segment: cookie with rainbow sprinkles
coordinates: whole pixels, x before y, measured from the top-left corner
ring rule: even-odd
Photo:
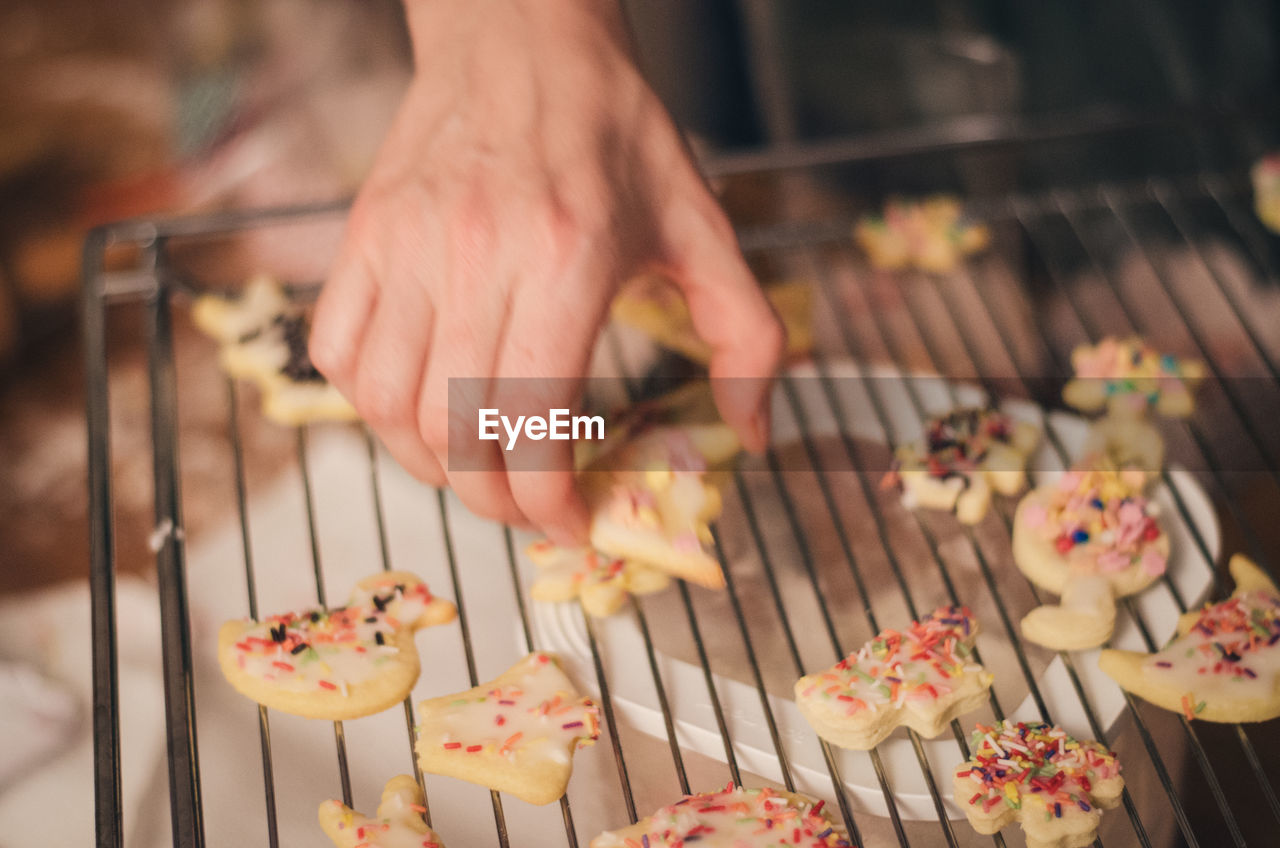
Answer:
[[[965,219],[959,200],[947,195],[937,195],[917,200],[891,199],[886,202],[882,213],[863,216],[854,227],[853,238],[864,251],[873,267],[885,270],[912,268],[934,273],[947,273],[952,271],[967,257],[986,249],[990,242],[990,233],[986,225]]]
[[[349,808],[339,800],[327,800],[320,805],[318,815],[321,828],[337,848],[445,848],[443,841],[425,822],[422,790],[411,775],[398,775],[386,784],[374,817],[368,817]]]
[[[533,804],[548,804],[564,796],[571,775],[574,750],[594,743],[599,734],[598,709],[592,701],[578,693],[553,656],[545,653],[532,653],[494,679],[466,691],[426,700],[418,705],[419,727],[415,749],[420,767],[425,772],[458,778],[512,795]]]
[[[407,696],[418,678],[420,665],[414,641],[415,630],[452,621],[457,609],[451,602],[433,596],[425,583],[408,572],[384,572],[360,580],[345,606],[331,609],[317,608],[271,615],[258,622],[250,619],[227,621],[219,631],[218,659],[223,675],[238,692],[264,706],[304,717],[338,720],[357,718],[389,708]]]
[[[1194,410],[1193,393],[1206,374],[1203,362],[1157,351],[1139,336],[1122,339],[1108,337],[1093,345],[1080,345],[1071,354],[1074,376],[1063,388],[1063,399],[1067,404],[1087,413],[1106,409],[1116,415],[1144,415],[1150,408],[1167,417],[1188,417]]]
[[[1015,564],[1035,585],[1061,596],[1061,604],[1037,607],[1021,620],[1022,635],[1030,641],[1055,650],[1080,650],[1104,644],[1114,631],[1116,612],[1115,599],[1140,592],[1165,573],[1170,551],[1170,541],[1159,520],[1160,507],[1143,493],[1148,475],[1139,469],[1096,468],[1068,470],[1058,479],[1026,494],[1014,515],[1012,545]]]
[[[1095,741],[1078,741],[1060,728],[1043,722],[1005,722],[996,726],[978,725],[972,736],[973,757],[959,766],[954,775],[954,798],[976,831],[989,836],[1016,821],[1022,826],[1028,848],[1083,848],[1094,842],[1103,810],[1118,806],[1124,786],[1120,764],[1114,753]]]
[[[977,621],[966,607],[944,606],[902,631],[887,630],[827,670],[800,678],[794,688],[797,707],[819,736],[835,745],[856,750],[870,750],[902,724],[929,738],[937,736],[953,719],[982,706],[994,677],[973,659],[973,645],[979,630]]]
[[[1264,721],[1280,717],[1280,589],[1256,564],[1238,554],[1228,564],[1237,587],[1230,599],[1188,612],[1180,618],[1176,638],[1161,651],[1151,654],[1105,649],[1099,657],[1100,668],[1125,689],[1147,701],[1168,710],[1184,713],[1187,718],[1226,723]]]
[[[748,789],[730,784],[720,791],[689,795],[626,828],[602,833],[590,841],[590,848],[675,848],[695,844],[702,848],[854,848],[844,835],[828,818],[822,801],[815,802],[801,795],[766,788]]]
[[[538,569],[538,575],[529,590],[534,600],[552,602],[579,600],[587,614],[597,617],[605,617],[617,612],[630,594],[642,595],[660,591],[670,585],[671,579],[666,573],[636,561],[607,556],[589,547],[564,548],[546,540],[542,540],[530,544],[525,551]]]
[[[1273,152],[1260,158],[1251,169],[1250,173],[1254,196],[1254,207],[1257,215],[1264,225],[1274,233],[1280,233],[1280,152]]]

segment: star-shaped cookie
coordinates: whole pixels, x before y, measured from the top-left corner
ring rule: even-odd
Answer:
[[[731,784],[721,791],[689,795],[629,827],[602,833],[591,841],[590,848],[676,848],[696,843],[701,848],[839,848],[854,848],[823,812],[823,801],[815,802],[801,795],[765,788],[751,790]]]
[[[978,725],[970,742],[974,755],[957,769],[954,776],[954,797],[975,830],[982,834],[994,834],[1016,820],[1022,825],[1028,848],[1083,848],[1094,842],[1102,810],[1118,806],[1124,785],[1119,762],[1113,753],[1095,741],[1078,741],[1061,729],[1042,722],[1006,722],[993,727]]]
[[[337,848],[445,848],[443,840],[425,823],[422,791],[412,776],[401,775],[391,779],[385,786],[375,816],[371,818],[357,812],[346,806],[339,800],[329,800],[320,805],[318,816],[321,827]]]
[[[1248,559],[1237,554],[1228,565],[1237,587],[1231,598],[1185,614],[1179,619],[1178,636],[1162,650],[1153,654],[1104,649],[1099,659],[1099,666],[1122,687],[1149,702],[1171,711],[1183,711],[1187,718],[1218,722],[1258,722],[1280,717],[1280,591],[1266,573]]]
[[[514,795],[532,804],[548,804],[563,796],[572,772],[573,751],[594,742],[599,733],[598,710],[591,700],[579,694],[551,654],[532,653],[493,680],[466,691],[426,700],[417,706],[420,722],[415,749],[420,767],[426,772],[454,777]]]
[[[885,486],[900,485],[903,491],[903,503],[909,508],[921,507],[952,511],[963,524],[976,524],[986,515],[994,491],[1007,495],[1017,494],[1025,485],[1025,465],[1039,438],[1039,432],[1032,424],[1017,421],[997,409],[972,407],[958,409],[926,421],[924,439],[898,447],[893,467],[883,480]]]
[[[547,540],[531,543],[526,552],[540,571],[530,590],[534,600],[553,602],[579,599],[585,611],[596,618],[610,616],[621,607],[629,594],[648,594],[667,588],[671,579],[666,573],[638,562],[604,555],[589,547],[562,548]]]
[[[980,707],[994,677],[971,657],[979,626],[967,607],[942,606],[921,622],[914,622],[904,631],[886,630],[828,670],[801,678],[794,686],[797,707],[819,735],[836,746],[859,750],[870,750],[902,724],[930,738],[939,734],[954,718]]]
[[[405,699],[419,676],[419,658],[414,642],[415,630],[452,621],[457,611],[453,603],[433,596],[424,582],[407,572],[383,572],[359,581],[346,606],[330,609],[312,609],[269,616],[261,621],[230,620],[220,628],[218,655],[222,673],[238,692],[265,706],[304,717],[343,720],[376,713]]]

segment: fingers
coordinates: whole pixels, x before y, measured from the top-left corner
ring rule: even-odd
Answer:
[[[418,398],[433,330],[434,313],[426,287],[415,284],[400,286],[380,299],[365,332],[355,376],[354,402],[361,415],[378,434],[383,443],[402,466],[414,476],[438,488],[446,483],[446,476],[437,458],[422,440],[417,423]]]
[[[349,224],[343,247],[328,280],[323,288],[313,316],[308,352],[312,363],[343,395],[354,402],[356,368],[367,325],[374,311],[378,290],[378,283],[356,230]]]
[[[670,221],[667,233],[672,274],[686,297],[695,330],[711,347],[710,375],[717,406],[724,420],[733,427],[747,450],[764,451],[768,441],[770,387],[785,346],[785,330],[744,261],[728,223],[708,197],[704,210],[691,205]]]
[[[580,295],[584,288],[572,284],[572,277],[583,272],[591,279],[606,280],[611,268],[596,260],[586,271],[569,273],[559,286],[524,286],[519,290],[495,372],[502,375],[493,403],[507,415],[538,415],[546,417],[555,409],[575,410],[579,403],[590,356],[604,316],[605,303],[582,302]],[[578,489],[573,467],[573,441],[524,438],[517,451],[504,453],[510,490],[519,509],[554,542],[567,547],[586,543],[591,517]],[[577,300],[565,295],[571,291],[579,294]]]

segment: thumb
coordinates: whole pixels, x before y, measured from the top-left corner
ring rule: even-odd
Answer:
[[[710,371],[713,393],[721,416],[734,429],[745,448],[755,452],[764,451],[768,441],[770,388],[785,346],[785,330],[742,256],[731,228],[721,211],[713,206],[709,212],[682,222],[679,233],[668,238],[672,263],[671,274],[686,298],[695,331],[711,348]]]

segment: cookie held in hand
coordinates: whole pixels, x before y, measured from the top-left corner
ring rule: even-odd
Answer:
[[[424,809],[422,791],[412,776],[401,775],[391,779],[385,786],[375,817],[369,818],[347,807],[339,800],[329,800],[320,805],[318,816],[321,827],[337,848],[445,848],[443,841],[423,820]]]
[[[1226,723],[1264,721],[1280,717],[1280,590],[1260,568],[1245,557],[1236,554],[1229,566],[1237,588],[1230,599],[1185,613],[1179,620],[1177,637],[1161,651],[1151,654],[1105,649],[1099,657],[1100,668],[1126,690],[1166,710],[1183,712],[1187,718]]]
[[[551,654],[532,653],[493,680],[463,692],[426,700],[418,705],[419,727],[415,750],[422,771],[454,777],[513,795],[532,804],[548,804],[563,796],[572,772],[572,760],[575,749],[594,743],[599,733],[597,708],[589,698],[581,697]]]
[[[972,737],[973,757],[957,768],[954,777],[954,797],[976,831],[986,835],[995,834],[1014,821],[1021,823],[1028,848],[1084,848],[1095,840],[1102,810],[1118,806],[1124,786],[1119,762],[1113,753],[1095,741],[1078,741],[1061,729],[1042,722],[1005,722],[992,728],[979,724]]]
[[[696,844],[702,848],[770,848],[783,845],[799,848],[853,848],[823,811],[823,801],[815,802],[801,795],[766,788],[748,789],[734,786],[731,782],[723,791],[690,795],[629,827],[602,833],[591,841],[590,848],[665,848]]]
[[[942,606],[921,622],[914,622],[905,631],[887,630],[828,670],[801,678],[794,686],[797,707],[819,736],[835,745],[856,750],[870,750],[902,724],[929,738],[936,736],[955,718],[982,706],[994,676],[971,658],[979,625],[966,607]]]
[[[1025,487],[1025,465],[1039,438],[1039,431],[1029,423],[1017,421],[999,410],[973,407],[958,409],[926,421],[923,440],[898,447],[893,466],[882,482],[883,486],[901,485],[904,506],[953,511],[963,524],[975,524],[981,521],[989,507],[993,490],[1005,495],[1015,495]]]
[[[670,585],[671,579],[666,573],[638,562],[605,556],[589,547],[562,548],[547,540],[531,543],[526,552],[538,568],[539,574],[530,589],[531,596],[538,601],[557,602],[578,599],[587,613],[595,617],[606,617],[618,611],[630,594],[642,595],[660,591]]]
[[[269,616],[261,621],[239,620],[225,622],[219,632],[218,658],[224,676],[238,692],[267,707],[310,718],[345,720],[373,714],[404,700],[419,676],[419,659],[413,633],[420,628],[446,623],[454,618],[457,610],[451,602],[434,597],[420,578],[405,572],[384,572],[360,580],[346,605],[335,609],[318,608]]]

